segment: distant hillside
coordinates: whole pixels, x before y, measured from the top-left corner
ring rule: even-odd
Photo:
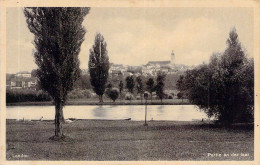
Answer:
[[[184,71],[179,71],[173,74],[167,74],[165,82],[165,89],[173,90],[177,89],[176,86],[176,84],[181,74],[182,75],[186,72]]]

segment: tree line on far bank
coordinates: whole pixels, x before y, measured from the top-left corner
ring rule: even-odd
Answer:
[[[164,92],[165,88],[165,79],[166,75],[162,72],[158,72],[157,75],[156,80],[155,82],[153,77],[146,79],[142,76],[138,76],[136,77],[132,75],[133,76],[127,76],[125,79],[125,86],[122,79],[119,83],[117,87],[116,85],[118,84],[113,84],[108,82],[108,84],[106,88],[105,92],[114,102],[119,96],[121,100],[123,91],[126,91],[125,98],[127,100],[134,100],[135,93],[137,98],[143,100],[144,96],[143,96],[146,91],[150,94],[150,98],[152,101],[153,96],[153,92],[155,92],[157,97],[162,101],[168,95]],[[109,93],[113,90],[113,93],[117,93],[118,97],[115,97]],[[173,100],[173,95],[172,98]]]
[[[149,99],[154,99],[152,98],[158,99],[162,98],[163,99],[172,99],[176,96],[181,99],[178,92],[177,96],[173,91],[169,91],[166,87],[166,80],[168,76],[162,73],[158,73],[158,75],[163,75],[164,77],[163,81],[164,87],[160,84],[163,93],[156,92],[157,86],[157,77],[134,76],[128,76],[124,78],[117,80],[116,82],[109,79],[108,80],[105,86],[105,91],[104,93],[106,98],[109,98],[114,101],[118,99],[123,100],[139,100],[143,101],[143,95],[145,91],[149,92]],[[37,84],[36,89],[32,88],[33,89],[6,89],[6,103],[32,102],[42,102],[51,101],[51,98],[46,91],[45,93]],[[93,92],[92,87],[89,80],[90,76],[85,74],[80,76],[80,78],[76,81],[74,85],[73,90],[68,93],[68,99],[72,100],[79,99],[90,99],[95,102],[97,96]]]

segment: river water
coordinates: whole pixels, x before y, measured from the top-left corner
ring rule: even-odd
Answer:
[[[100,106],[92,105],[91,106],[85,105],[80,106],[66,106],[64,109],[64,118],[90,119],[94,119],[117,120],[131,118],[131,120],[135,120],[137,121],[144,120],[145,112],[145,105],[104,105]],[[187,121],[200,120],[203,118],[207,118],[206,114],[202,111],[200,111],[198,107],[194,105],[147,105],[147,120],[160,120],[183,121]],[[53,120],[55,116],[55,110],[54,106],[7,106],[6,119],[16,119],[35,120],[40,119],[42,115],[44,120]]]

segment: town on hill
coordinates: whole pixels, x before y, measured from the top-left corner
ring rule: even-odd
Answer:
[[[176,83],[180,76],[186,71],[190,69],[194,68],[194,66],[189,66],[182,64],[175,64],[175,55],[172,50],[171,59],[167,61],[149,61],[147,64],[139,66],[134,66],[119,64],[110,63],[109,66],[109,72],[108,70],[109,75],[107,84],[111,84],[112,86],[117,87],[121,80],[126,84],[125,79],[130,76],[137,77],[142,77],[143,80],[146,81],[150,78],[154,78],[154,81],[159,72],[166,74],[165,85],[165,93],[169,95],[165,98],[178,98],[179,91],[176,87]],[[14,93],[20,90],[20,93],[27,92],[40,93],[44,93],[37,84],[36,70],[32,70],[31,72],[26,71],[22,71],[15,74],[6,74],[6,88],[8,94]],[[81,99],[95,97],[95,93],[92,89],[90,81],[90,75],[88,69],[82,69],[80,78],[76,81],[75,86],[73,91],[69,94],[70,98],[74,98]],[[17,102],[10,98],[7,97],[7,102]],[[141,99],[138,95],[134,98]],[[156,101],[156,96],[154,92],[154,98]],[[46,98],[46,94],[45,93],[43,98]],[[86,93],[81,95],[80,93]],[[51,100],[47,96],[48,100]],[[36,100],[41,100],[37,99]],[[31,100],[26,100],[27,101]]]

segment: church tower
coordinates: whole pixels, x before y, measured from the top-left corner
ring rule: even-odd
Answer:
[[[171,58],[171,65],[175,65],[175,56],[173,51],[172,49]]]

